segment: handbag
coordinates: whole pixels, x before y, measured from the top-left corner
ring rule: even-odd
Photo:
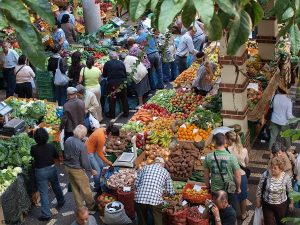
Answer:
[[[270,121],[272,117],[273,109],[273,102],[276,95],[277,94],[275,94],[270,102],[269,107],[268,113],[267,113],[266,117],[267,121]]]
[[[69,79],[66,74],[63,74],[60,69],[59,66],[60,62],[60,58],[59,57],[58,62],[57,68],[55,73],[54,84],[58,86],[64,86],[68,84],[69,80]]]
[[[236,191],[236,186],[235,182],[231,181],[225,181],[225,180],[221,171],[218,160],[217,160],[215,152],[214,153],[214,158],[215,160],[220,174],[223,182],[224,184],[224,191],[225,191],[230,194],[234,194]]]
[[[133,75],[133,80],[137,85],[148,73],[148,71],[146,67],[140,62],[138,66],[136,67],[136,71]],[[126,56],[126,57],[124,61],[125,66],[126,70],[127,73],[131,73],[134,68],[133,67],[133,66],[138,59],[137,57],[133,56]]]

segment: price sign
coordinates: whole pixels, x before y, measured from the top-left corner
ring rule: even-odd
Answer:
[[[202,215],[204,212],[205,208],[204,207],[200,205],[198,208],[198,210]]]
[[[185,130],[186,126],[185,124],[184,124],[180,126],[180,128],[184,128]]]
[[[200,159],[203,160],[206,158],[203,156],[201,156]]]
[[[154,121],[159,118],[157,117],[153,117],[153,121]]]
[[[200,192],[201,188],[202,187],[198,185],[194,185],[193,191],[194,190],[198,192]]]
[[[249,83],[249,86],[248,84],[247,89],[254,89],[255,91],[259,91],[259,88],[258,83]]]
[[[136,123],[138,126],[141,122],[142,121],[136,121]]]
[[[131,191],[131,187],[123,187],[123,192],[130,192]]]
[[[194,130],[193,128],[193,134],[199,133],[198,132],[199,130],[195,128]]]
[[[183,201],[182,202],[182,206],[188,205],[186,204],[189,203],[185,200]]]

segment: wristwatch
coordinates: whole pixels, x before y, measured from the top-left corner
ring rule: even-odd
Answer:
[[[215,220],[215,222],[221,222],[220,217],[216,217]]]

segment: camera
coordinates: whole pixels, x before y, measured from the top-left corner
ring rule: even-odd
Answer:
[[[208,200],[209,202],[208,206],[207,206],[210,211],[214,205],[215,206],[216,205],[212,202],[214,201]]]

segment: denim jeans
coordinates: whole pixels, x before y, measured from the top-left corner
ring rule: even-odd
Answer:
[[[93,176],[94,184],[95,189],[99,190],[100,188],[100,179],[102,170],[104,166],[104,164],[100,157],[99,157],[97,153],[91,153],[90,155],[89,153],[89,158],[92,168],[97,171],[97,175],[95,176]]]
[[[46,167],[39,169],[35,169],[36,180],[38,189],[39,193],[40,191],[41,203],[41,211],[42,217],[51,217],[51,213],[50,209],[48,193],[48,184],[50,181],[52,189],[56,197],[58,204],[63,204],[65,200],[58,179],[57,171],[55,165],[51,165],[53,166]]]
[[[67,87],[68,87],[67,85],[63,86],[61,86],[55,85],[55,98],[58,103],[59,106],[63,106],[66,103],[67,99]]]
[[[178,67],[179,73],[180,74],[185,70],[187,69],[187,57],[184,57],[176,56],[176,63]]]
[[[168,62],[162,63],[163,77],[164,82],[168,82],[173,81],[177,78],[178,74],[178,68],[176,62],[177,61],[172,61],[174,62]]]
[[[158,52],[154,52],[156,53],[152,53],[148,55],[147,55],[149,60],[151,64],[151,72],[149,76],[149,80],[151,89],[154,90],[157,88],[160,89],[164,89],[163,80],[162,63],[161,58]],[[157,86],[156,84],[155,86],[154,80],[154,72],[156,72],[158,80]]]
[[[7,86],[6,89],[6,98],[13,96],[16,88],[16,77],[14,73],[14,68],[4,68],[3,71],[3,77],[5,81]]]

